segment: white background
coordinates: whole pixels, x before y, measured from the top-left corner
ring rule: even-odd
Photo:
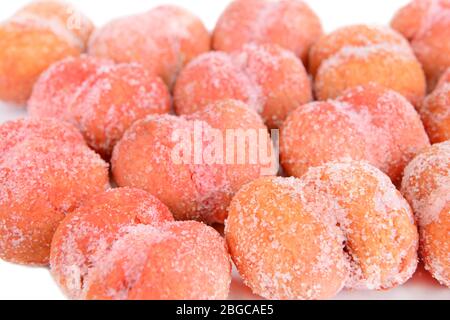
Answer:
[[[320,17],[326,31],[330,32],[340,26],[359,23],[387,25],[397,9],[406,4],[408,0],[309,0],[305,1],[311,6]],[[106,1],[84,0],[72,0],[72,2],[88,16],[99,26],[118,16],[145,11],[159,4],[168,3],[180,5],[192,11],[202,19],[208,28],[212,30],[218,17],[230,1],[224,0],[181,0],[177,1],[141,0],[112,0]],[[62,295],[46,269],[19,266],[0,261],[0,299],[65,299]],[[366,291],[343,292],[336,298],[341,299],[450,299],[450,291],[436,283],[427,273],[420,268],[413,279],[403,286],[386,292]],[[19,0],[9,1],[1,0],[0,5],[0,20],[6,19],[22,6],[26,4],[28,0]],[[25,115],[25,111],[21,108],[5,105],[0,102],[0,123]],[[254,298],[249,291],[236,276],[232,286],[231,298],[241,299]]]

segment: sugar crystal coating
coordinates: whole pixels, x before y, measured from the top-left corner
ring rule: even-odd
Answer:
[[[87,196],[104,190],[109,187],[108,166],[101,158],[86,146],[79,133],[74,127],[52,120],[19,120],[6,123],[0,126],[1,141],[0,160],[0,257],[9,261],[23,264],[40,265],[47,265],[49,258],[50,242],[57,227],[66,214],[75,209]]]
[[[387,175],[365,162],[344,161],[328,163],[321,167],[312,168],[301,178],[305,185],[306,201],[313,206],[311,210],[316,210],[325,214],[330,223],[336,223],[344,236],[345,253],[349,262],[349,276],[346,282],[346,287],[354,289],[388,289],[404,283],[414,274],[417,264],[418,234],[412,211],[409,205],[392,183]]]
[[[35,84],[30,98],[28,101],[28,112],[31,117],[37,117],[56,118],[70,122],[73,121],[69,107],[72,103],[73,97],[81,85],[101,68],[113,64],[113,62],[108,60],[92,58],[86,55],[82,55],[79,57],[69,57],[51,65],[39,78]]]
[[[62,25],[77,38],[79,39],[83,46],[86,46],[88,40],[95,27],[92,22],[84,15],[70,4],[61,0],[34,0],[19,10],[15,15],[20,16],[35,15],[52,22],[57,23]]]
[[[80,132],[73,125],[50,118],[46,118],[44,119],[31,119],[27,120],[21,119],[4,123],[0,127],[0,135],[2,138],[0,141],[0,152],[4,158],[11,149],[28,140],[33,140],[33,139],[46,141],[51,140],[55,142],[61,142],[69,144],[84,144],[84,140]]]
[[[241,102],[233,100],[226,100],[212,104],[204,110],[185,117],[178,117],[171,115],[150,116],[134,124],[125,134],[114,150],[112,160],[114,178],[119,186],[131,186],[141,188],[156,196],[169,207],[177,219],[189,219],[200,220],[208,223],[223,222],[226,217],[226,209],[232,196],[242,185],[264,174],[274,175],[277,169],[274,165],[274,154],[271,141],[266,128],[258,114]],[[238,156],[239,137],[244,139],[244,159],[239,163],[234,156]],[[239,129],[231,132],[235,142],[228,144],[225,133],[231,129]],[[258,157],[252,161],[249,153],[255,149]],[[258,140],[252,144],[249,139],[255,134]],[[261,153],[269,158],[266,164],[265,158],[260,157]],[[227,147],[232,155],[227,158]]]
[[[425,127],[432,143],[436,143],[443,142],[450,139],[450,68],[448,68],[446,73],[444,73],[434,91],[429,95],[426,98],[419,109],[420,114]]]
[[[50,261],[52,275],[66,294],[71,298],[81,298],[86,285],[85,281],[91,271],[117,238],[127,232],[127,228],[137,225],[157,225],[164,222],[173,221],[173,217],[167,207],[154,197],[142,190],[129,188],[116,188],[95,195],[89,198],[79,207],[63,220],[56,231],[52,241]]]
[[[423,98],[426,90],[425,76],[421,66],[414,55],[407,41],[398,33],[388,28],[362,25],[356,25],[341,28],[324,37],[315,44],[310,53],[310,70],[315,77],[315,93],[319,100],[333,99],[340,95],[346,90],[355,86],[374,83],[396,91],[405,96],[413,105],[418,106]]]
[[[232,275],[229,251],[243,279],[253,292],[268,299],[328,299],[345,289],[386,290],[405,283],[416,270],[419,255],[426,268],[439,283],[450,288],[450,41],[450,0],[413,0],[397,12],[390,27],[350,25],[323,36],[320,20],[302,0],[233,0],[220,17],[212,37],[199,18],[177,6],[163,5],[144,13],[116,19],[96,31],[92,22],[68,3],[58,0],[34,0],[0,24],[0,101],[27,106],[30,118],[0,124],[0,259],[26,265],[51,267],[51,273],[67,297],[77,299],[227,299]],[[276,151],[267,129],[281,128],[281,161],[288,178],[275,177],[277,169]],[[175,116],[170,114],[172,89]],[[110,177],[106,160],[111,160],[112,170]],[[110,189],[110,179],[117,183],[118,188]]]
[[[229,209],[225,232],[231,255],[244,281],[257,294],[270,299],[320,299],[331,298],[343,288],[387,289],[403,283],[410,278],[416,269],[418,236],[410,207],[386,176],[379,170],[363,162],[348,161],[344,162],[330,162],[323,166],[311,168],[302,178],[262,178],[244,186],[233,199]]]
[[[420,119],[419,115],[411,104],[403,97],[399,94],[391,90],[387,90],[375,85],[368,86],[350,89],[337,99],[342,103],[347,103],[353,106],[354,110],[365,118],[366,116],[373,127],[366,132],[372,132],[366,137],[368,145],[378,162],[376,166],[392,178],[395,184],[399,184],[404,167],[419,153],[429,146],[429,140]],[[385,150],[379,145],[383,143],[387,146]]]
[[[84,51],[87,38],[92,30],[92,26],[89,20],[72,6],[60,1],[35,1],[24,7],[8,20],[0,24],[0,99],[9,102],[19,104],[25,104],[31,93],[33,86],[40,74],[48,68],[52,63],[69,56],[78,56]],[[81,28],[76,31],[65,21],[71,20],[67,15],[77,15],[82,23]]]
[[[326,60],[337,53],[346,46],[359,47],[384,44],[389,45],[396,45],[409,47],[407,40],[399,33],[390,28],[386,27],[367,25],[360,24],[362,25],[352,25],[342,27],[329,34],[323,36],[314,44],[309,53],[309,70],[314,77],[321,64]]]
[[[94,33],[89,43],[89,53],[95,56],[111,59],[117,62],[139,62],[150,72],[161,77],[171,88],[181,68],[199,54],[210,50],[210,36],[202,22],[194,15],[182,8],[170,5],[164,5],[155,8],[145,13],[121,18],[112,21]]]
[[[450,0],[413,0],[397,12],[391,23],[392,27],[400,32],[411,41],[412,47],[418,59],[422,63],[427,78],[429,92],[434,89],[439,78],[450,65],[450,44],[449,40],[450,34]]]
[[[229,52],[240,49],[245,45],[249,43],[270,43],[279,45],[284,48],[293,52],[306,63],[309,50],[311,46],[323,33],[321,23],[319,19],[309,6],[302,1],[294,0],[284,0],[278,1],[262,0],[235,0],[229,5],[222,14],[217,23],[214,31],[213,40],[213,48],[217,50]]]
[[[95,266],[86,281],[85,299],[133,300],[154,299],[185,300],[227,299],[231,280],[231,264],[224,239],[212,228],[198,222],[189,221],[167,223],[157,227],[142,225],[135,226],[128,228],[127,233],[116,240],[109,251]]]
[[[279,127],[286,117],[288,113],[298,106],[311,101],[312,95],[310,81],[301,61],[292,53],[274,44],[259,45],[255,44],[246,44],[241,49],[230,53],[218,52],[209,52],[198,57],[183,69],[176,83],[174,94],[175,111],[179,114],[189,114],[205,107],[213,102],[225,99],[236,99],[245,102],[253,109],[260,113],[266,123],[270,128]]]
[[[429,145],[429,141],[419,116],[412,105],[404,98],[396,92],[374,85],[368,85],[350,89],[342,96],[335,100],[330,100],[326,102],[315,102],[299,107],[289,115],[281,130],[280,141],[281,163],[288,174],[301,177],[309,167],[323,164],[329,161],[350,158],[356,160],[365,160],[389,175],[396,185],[400,182],[403,170],[409,161],[417,154]]]
[[[56,63],[41,76],[34,89],[29,104],[29,110],[32,117],[53,117],[71,122],[79,128],[90,146],[106,158],[110,157],[113,147],[132,123],[150,114],[168,113],[170,109],[170,95],[167,88],[161,79],[148,73],[143,67],[137,64],[114,64],[110,61],[86,56],[76,58],[69,58]]]
[[[401,189],[405,197],[410,203],[415,213],[417,221],[419,226],[421,247],[420,249],[421,257],[425,264],[425,268],[443,285],[450,287],[450,243],[449,239],[450,225],[450,142],[446,141],[432,146],[420,154],[406,167]]]
[[[229,208],[229,214],[226,224],[225,233],[231,256],[247,286],[251,288],[253,292],[267,299],[324,299],[334,296],[344,286],[347,275],[345,258],[342,252],[342,244],[333,226],[322,223],[315,213],[307,210],[303,201],[296,191],[300,182],[294,178],[272,178],[266,177],[254,181],[244,186],[233,199]]]

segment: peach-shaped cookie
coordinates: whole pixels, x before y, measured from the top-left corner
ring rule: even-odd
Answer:
[[[366,147],[364,132],[358,129],[357,125],[359,121],[352,119],[346,112],[345,106],[336,102],[331,100],[326,102],[315,102],[299,107],[290,114],[282,126],[280,133],[280,155],[281,163],[284,169],[289,176],[301,177],[306,172],[309,167],[321,165],[329,161],[350,158],[356,160],[366,159],[368,161],[374,157]]]
[[[276,173],[272,145],[267,130],[258,114],[241,102],[232,100],[214,103],[204,110],[186,117],[178,117],[170,115],[150,116],[135,123],[125,134],[114,150],[112,160],[113,174],[118,185],[136,187],[146,190],[156,196],[169,207],[177,219],[193,219],[211,223],[217,222],[222,223],[226,217],[226,210],[231,198],[241,185],[263,175],[272,175]]]
[[[83,25],[90,25],[89,20],[69,5],[61,2],[51,1],[38,1],[33,3],[19,11],[15,16],[0,24],[0,99],[11,103],[24,104],[30,96],[33,86],[39,75],[53,63],[68,56],[77,56],[84,51],[86,39],[90,33],[92,27],[85,28],[82,36],[68,27],[62,13],[71,10],[71,14],[80,18]]]
[[[450,67],[445,74],[441,78],[435,90],[431,94],[427,96],[419,110],[423,122],[432,143],[436,143],[443,142],[450,139]]]
[[[103,59],[98,59],[84,55],[77,57],[70,57],[55,63],[41,75],[35,84],[30,98],[28,101],[27,111],[31,117],[35,117],[56,118],[70,122],[73,122],[73,117],[70,112],[70,106],[75,94],[87,79],[96,74],[100,68],[105,67],[112,66],[114,62]]]
[[[78,10],[70,4],[61,0],[33,0],[17,12],[15,16],[22,16],[33,15],[38,16],[49,21],[54,21],[54,23],[58,23],[65,26],[67,30],[74,34],[83,44],[85,46],[91,34],[95,27],[90,19],[89,19]]]
[[[403,170],[409,161],[417,154],[429,145],[429,141],[419,116],[412,105],[403,97],[394,91],[385,89],[379,86],[369,85],[350,89],[336,101],[316,102],[298,108],[289,115],[281,130],[280,141],[281,163],[288,174],[294,176],[301,177],[309,167],[321,165],[329,161],[350,158],[356,160],[365,160],[389,175],[396,185],[400,182]]]
[[[450,65],[450,0],[413,0],[404,7],[400,9],[394,17],[391,23],[392,27],[399,31],[409,39],[416,55],[423,66],[427,77],[429,91],[433,90],[439,78],[442,74]]]
[[[366,139],[368,147],[374,155],[377,162],[376,166],[392,178],[395,184],[400,183],[403,170],[410,160],[423,150],[429,146],[429,141],[423,125],[418,114],[414,108],[406,99],[396,92],[374,85],[370,85],[362,87],[358,87],[348,90],[345,94],[338,98],[338,102],[353,106],[353,110],[357,112],[363,118],[369,114],[368,127],[366,131]],[[380,146],[380,141],[386,145],[386,149]],[[364,119],[360,121],[364,124]]]
[[[399,33],[388,27],[384,27],[360,24],[362,25],[352,25],[342,27],[329,34],[322,36],[312,47],[309,53],[309,70],[314,77],[321,64],[326,60],[337,53],[342,49],[349,46],[356,47],[361,47],[385,44],[385,45],[402,46],[409,47],[408,41]]]
[[[61,223],[56,231],[52,242],[50,259],[51,271],[58,284],[70,298],[81,298],[84,289],[86,277],[101,257],[112,245],[119,236],[127,232],[127,227],[143,224],[155,225],[174,220],[167,207],[154,197],[142,190],[129,188],[116,188],[90,197],[79,207],[68,215]]]
[[[171,87],[175,81],[178,73],[183,66],[199,54],[209,51],[210,47],[210,36],[200,19],[184,9],[170,5],[164,5],[155,8],[145,13],[121,18],[112,21],[94,33],[89,43],[89,53],[95,56],[111,59],[117,62],[139,62],[151,72],[163,78],[167,85]]]
[[[267,128],[256,113],[251,111],[247,110],[248,106],[238,101],[232,100],[223,100],[211,104],[204,109],[186,117],[187,119],[195,121],[204,121],[210,126],[221,131],[226,143],[225,148],[224,162],[226,165],[226,175],[233,193],[239,190],[241,186],[263,175],[275,175],[278,169],[278,164],[273,146],[272,141],[267,133]],[[231,142],[235,144],[228,144]]]
[[[252,43],[272,43],[277,44],[293,52],[305,62],[307,61],[308,52],[311,46],[322,34],[322,28],[320,20],[307,4],[302,1],[294,0],[284,0],[278,1],[262,0],[235,0],[224,11],[216,25],[213,37],[213,49],[230,52],[242,48],[245,44]]]
[[[408,43],[400,34],[388,28],[355,25],[341,28],[322,38],[310,52],[310,68],[315,77],[315,92],[318,99],[323,100],[335,98],[340,95],[346,90],[359,85],[374,83],[396,91],[403,95],[415,106],[419,106],[426,92],[426,85],[425,76],[421,66]]]
[[[225,233],[231,256],[241,276],[254,293],[268,299],[323,299],[332,297],[342,289],[347,277],[346,262],[342,247],[342,243],[335,225],[328,225],[314,212],[310,211],[300,195],[301,182],[293,178],[272,178],[266,177],[254,181],[244,186],[233,199],[229,208],[229,214],[226,224]]]
[[[6,157],[11,149],[24,142],[31,140],[50,141],[55,142],[61,142],[69,144],[85,144],[84,140],[80,132],[72,125],[66,122],[62,122],[55,119],[45,118],[47,119],[35,119],[27,120],[23,119],[7,122],[0,125],[0,135],[3,139],[0,139],[0,149],[1,157]]]
[[[199,56],[190,63],[181,71],[174,88],[174,105],[176,113],[180,115],[190,114],[202,109],[212,102],[227,99],[234,99],[243,101],[252,109],[259,112],[262,108],[260,88],[250,80],[246,73],[242,72],[237,64],[234,64],[230,55],[223,52],[209,52]]]
[[[85,145],[75,127],[47,119],[48,120],[22,120],[6,123],[0,126],[0,132],[2,144],[0,154],[0,257],[8,261],[24,264],[35,265],[47,265],[49,260],[50,245],[54,232],[65,215],[73,210],[89,195],[105,190],[109,185],[108,165],[94,152]]]
[[[344,237],[345,253],[349,262],[349,276],[346,282],[346,287],[352,289],[368,289],[385,290],[405,283],[415,272],[417,265],[418,234],[412,211],[409,205],[387,176],[379,170],[365,162],[347,161],[343,162],[331,162],[319,167],[312,168],[301,178],[304,185],[304,198],[310,206],[312,211],[316,210],[321,212],[330,223],[335,224],[339,227]]]
[[[198,133],[196,139],[194,137],[194,122],[171,115],[154,115],[138,121],[127,131],[122,139],[115,147],[112,158],[112,164],[114,179],[119,186],[129,186],[143,189],[154,195],[170,208],[176,219],[189,220],[193,219],[214,222],[218,219],[222,221],[226,208],[224,198],[228,197],[229,190],[226,177],[225,167],[213,163],[209,165],[201,163],[196,164],[194,157],[194,139],[208,146],[211,142],[211,128],[201,121],[197,123]],[[200,157],[204,154],[200,151]]]
[[[117,239],[109,251],[95,266],[86,281],[86,299],[137,300],[198,300],[227,299],[231,280],[231,264],[224,239],[212,228],[198,222],[189,221],[168,223],[156,227],[145,225],[141,225],[128,228],[127,233]]]
[[[387,177],[379,170],[363,162],[331,162],[321,167],[311,168],[301,179],[291,178],[262,178],[244,186],[231,201],[225,233],[231,256],[246,284],[257,294],[270,299],[320,299],[331,298],[343,288],[386,289],[403,283],[411,277],[417,265],[417,254],[418,236],[410,207]]]
[[[272,128],[280,126],[289,112],[299,105],[309,102],[312,98],[310,81],[301,61],[292,53],[276,45],[270,44],[261,45],[249,44],[239,50],[228,54],[221,52],[212,52],[201,55],[185,67],[180,74],[174,90],[174,97],[175,111],[179,114],[189,114],[205,107],[212,102],[227,99],[237,99],[246,103],[253,109],[259,112],[268,126]]]
[[[72,122],[80,129],[89,145],[106,158],[110,157],[113,147],[132,123],[150,114],[169,113],[170,105],[170,96],[167,88],[161,79],[148,73],[146,69],[137,64],[113,64],[109,61],[84,56],[75,59],[71,58],[56,63],[42,75],[35,87],[29,103],[29,110],[32,117],[53,117]]]
[[[419,155],[406,167],[401,190],[405,197],[410,203],[415,213],[419,227],[421,248],[420,249],[421,257],[425,264],[425,268],[443,285],[450,287],[450,241],[449,237],[450,229],[450,141],[436,144]]]

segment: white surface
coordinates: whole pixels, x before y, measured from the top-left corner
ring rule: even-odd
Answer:
[[[357,23],[380,24],[388,24],[395,11],[409,1],[407,0],[306,0],[320,17],[327,32],[331,31],[340,26]],[[73,0],[73,2],[99,26],[118,16],[147,10],[162,3],[170,3],[180,5],[199,15],[209,29],[213,28],[218,17],[229,1],[225,0],[180,0],[176,1],[144,0],[117,0],[111,1]],[[19,266],[0,261],[0,299],[65,299],[61,293],[46,269]],[[336,299],[450,299],[450,291],[436,283],[427,272],[419,269],[414,278],[404,285],[395,289],[385,292],[365,291],[342,292]],[[235,274],[230,297],[236,299],[251,299],[258,298],[251,294],[250,290],[243,285],[237,274]],[[6,19],[22,6],[28,2],[27,0],[0,1],[0,20]],[[5,105],[0,102],[0,123],[20,117],[25,116],[25,111],[19,108]]]

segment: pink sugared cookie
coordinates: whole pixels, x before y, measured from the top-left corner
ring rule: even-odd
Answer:
[[[121,18],[112,21],[94,33],[89,43],[89,54],[99,57],[111,59],[117,62],[139,62],[150,72],[159,76],[171,87],[182,67],[196,56],[210,50],[210,37],[209,33],[199,18],[182,8],[170,5],[164,5],[155,8],[145,13]]]
[[[89,198],[79,207],[63,220],[56,231],[52,241],[50,261],[52,275],[64,292],[71,298],[78,299],[82,297],[88,275],[105,253],[119,237],[126,233],[129,227],[139,225],[157,225],[166,222],[173,221],[173,217],[168,208],[153,196],[142,190],[129,188],[116,188],[95,195]]]
[[[260,114],[267,125],[271,128],[279,127],[289,113],[298,106],[311,101],[312,95],[310,80],[301,61],[291,52],[273,44],[258,45],[249,43],[239,50],[231,53],[217,52],[206,53],[198,57],[185,67],[180,74],[174,90],[174,101],[176,114],[189,114],[205,107],[212,102],[225,99],[235,99],[243,101]]]
[[[114,150],[112,160],[113,174],[118,186],[130,186],[143,189],[156,196],[168,206],[177,219],[188,220],[192,219],[212,223],[216,222],[223,223],[227,214],[226,210],[233,194],[244,184],[263,175],[275,175],[277,170],[272,142],[262,120],[257,113],[240,101],[232,100],[215,102],[203,110],[185,117],[178,117],[171,115],[150,116],[135,123],[125,134]]]
[[[76,58],[70,58],[59,62],[53,65],[41,76],[34,89],[29,102],[29,112],[32,117],[53,117],[71,122],[77,126],[83,134],[88,144],[105,158],[109,158],[114,146],[131,124],[147,115],[165,113],[169,112],[171,99],[167,88],[160,78],[152,75],[143,67],[137,64],[114,64],[108,60],[99,59],[87,56]]]
[[[311,46],[323,33],[321,23],[318,17],[307,4],[302,1],[296,0],[284,0],[278,1],[262,0],[238,0],[232,2],[226,9],[221,16],[215,27],[213,38],[213,48],[217,50],[229,52],[237,50],[249,43],[270,43],[277,44],[288,50],[292,51],[305,63],[307,62],[308,52]]]
[[[116,300],[198,300],[227,299],[231,281],[231,263],[225,241],[214,229],[199,222],[189,221],[167,223],[157,227],[145,225],[140,225],[128,228],[127,233],[117,239],[108,252],[94,267],[86,280],[85,299]]]
[[[108,165],[93,151],[88,148],[77,129],[70,125],[50,119],[40,120],[20,120],[4,123],[0,127],[0,257],[8,261],[32,265],[47,265],[49,260],[50,245],[54,232],[65,215],[75,209],[86,197],[106,189],[109,185]]]
[[[309,167],[325,164],[326,162],[348,158],[367,161],[390,176],[396,185],[400,183],[403,169],[414,156],[429,146],[429,141],[419,116],[413,106],[403,97],[395,92],[376,85],[369,85],[350,89],[342,96],[335,100],[316,102],[299,107],[289,115],[281,130],[280,141],[281,163],[289,175],[300,177],[306,172]]]

